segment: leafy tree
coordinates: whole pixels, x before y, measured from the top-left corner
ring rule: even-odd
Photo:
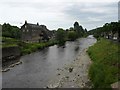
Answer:
[[[107,23],[102,26],[104,27],[100,27],[92,30],[87,33],[92,34],[95,36],[100,37],[106,37],[107,35],[108,39],[110,39],[108,38],[113,39],[114,34],[117,33],[118,33],[118,40],[120,43],[120,22],[110,22],[112,23]]]
[[[87,30],[86,27],[84,31],[87,33]]]
[[[17,38],[15,39],[20,39],[21,34],[20,29],[16,26],[12,26],[8,23],[9,24],[4,23],[2,26],[2,36],[6,37]]]
[[[74,24],[74,29],[77,33],[78,35],[76,36],[81,37],[84,35],[84,30],[82,26],[78,24],[80,23],[76,22]]]
[[[72,26],[71,28],[70,26],[69,31],[75,31],[75,30]]]
[[[68,34],[68,39],[72,41],[74,41],[77,37],[77,33],[74,31],[69,31]]]
[[[64,44],[65,42],[66,36],[65,31],[61,28],[60,27],[57,31],[56,36],[56,38],[59,44]]]

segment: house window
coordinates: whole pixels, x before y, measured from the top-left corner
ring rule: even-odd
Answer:
[[[27,27],[25,24],[25,29]]]
[[[25,32],[25,30],[22,31]]]

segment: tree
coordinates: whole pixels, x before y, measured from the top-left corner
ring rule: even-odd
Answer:
[[[2,26],[2,36],[6,37],[17,38],[15,39],[20,39],[21,34],[20,29],[16,26],[12,26],[8,23],[9,24],[4,23]]]
[[[82,26],[78,24],[80,23],[76,22],[74,24],[74,29],[77,33],[78,35],[76,36],[81,37],[84,35],[84,30]]]
[[[77,33],[74,31],[69,31],[68,34],[68,39],[72,41],[74,41],[77,37]]]
[[[65,42],[66,36],[65,31],[61,28],[60,27],[57,31],[56,36],[56,38],[59,44],[64,44]]]
[[[86,27],[84,31],[87,33],[87,30]]]
[[[120,41],[120,22],[110,22],[112,23],[107,23],[102,26],[104,27],[100,27],[92,30],[87,33],[92,34],[94,34],[94,36],[100,37],[103,36],[101,37],[106,37],[107,35],[108,39],[113,39],[114,34],[118,34],[118,37],[117,35],[119,43]]]

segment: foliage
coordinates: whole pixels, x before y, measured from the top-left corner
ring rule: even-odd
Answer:
[[[119,45],[116,43],[114,43],[105,39],[101,38],[103,39],[101,39],[93,46],[88,49],[88,53],[90,56],[93,62],[89,70],[89,75],[92,82],[93,82],[94,88],[108,88],[110,87],[110,83],[111,84],[119,80],[120,80],[120,76],[118,76],[118,74],[120,71],[120,70],[117,69],[120,68],[120,60],[117,58],[120,58],[120,51],[118,50],[118,46],[120,46],[120,43]]]
[[[7,47],[18,46],[18,44],[20,41],[13,38],[6,37],[2,37],[2,47]]]
[[[84,35],[85,31],[81,25],[80,26],[78,22],[75,22],[74,25],[74,29],[77,33],[78,38],[79,37],[82,37]]]
[[[105,24],[101,27],[99,27],[95,29],[89,31],[88,33],[94,35],[96,38],[108,36],[108,40],[110,38],[109,34],[112,33],[111,38],[112,38],[114,34],[118,32],[118,38],[120,38],[120,29],[119,31],[120,27],[120,22],[110,22],[112,23],[107,23]]]
[[[77,33],[74,31],[69,31],[68,34],[68,40],[74,41],[77,37]]]
[[[47,40],[47,42],[33,43],[25,43],[19,40],[21,36],[21,34],[20,29],[16,26],[12,26],[8,23],[9,24],[4,23],[2,26],[2,44],[1,46],[6,47],[15,46],[19,46],[21,48],[21,52],[24,56],[24,54],[28,54],[35,51],[39,49],[42,49],[48,46],[54,45],[55,44],[64,45],[67,40],[72,40],[72,41],[80,37],[85,35],[85,34],[83,35],[83,32],[87,32],[86,28],[85,31],[82,26],[80,26],[78,22],[75,22],[74,27],[75,28],[71,27],[71,28],[66,30],[66,31],[61,28],[60,28],[56,31],[51,32],[55,34],[52,34],[56,36],[55,37],[53,40],[49,40],[49,39],[46,32],[42,32],[44,33],[43,37]]]
[[[58,41],[53,40],[55,41],[51,40],[47,42],[35,43],[25,43],[23,42],[19,43],[20,48],[21,46],[21,51],[22,55],[29,54],[38,50],[43,49],[46,47],[51,46],[58,43],[56,42]]]
[[[66,40],[66,35],[65,31],[61,28],[60,27],[57,31],[56,36],[56,38],[59,44],[64,44]]]
[[[8,37],[18,39],[20,39],[21,34],[19,28],[16,26],[12,26],[9,24],[4,23],[2,26],[2,36],[4,37]]]

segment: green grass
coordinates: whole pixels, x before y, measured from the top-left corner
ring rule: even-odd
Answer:
[[[9,47],[19,46],[20,48],[21,54],[24,55],[29,54],[36,51],[40,49],[42,49],[46,47],[51,46],[58,43],[56,40],[49,40],[48,42],[34,43],[25,43],[19,40],[13,39],[15,38],[1,37],[2,39],[2,44],[0,44],[0,48]]]
[[[9,47],[18,46],[18,44],[20,41],[13,38],[3,37],[2,38],[2,44],[0,46],[1,47],[5,48],[3,47]]]
[[[47,42],[35,43],[20,43],[19,46],[21,47],[21,51],[22,55],[29,54],[38,50],[43,49],[46,47],[51,46],[58,43],[56,42],[58,41],[55,41],[51,40]]]
[[[92,46],[88,49],[88,53],[93,62],[89,70],[89,75],[95,89],[96,88],[108,88],[112,87],[110,85],[115,82],[120,80],[120,78],[119,74],[120,70],[117,68],[120,68],[120,50],[119,52],[118,47],[120,47],[120,44],[116,43],[113,42],[106,39],[101,38],[94,46]]]

